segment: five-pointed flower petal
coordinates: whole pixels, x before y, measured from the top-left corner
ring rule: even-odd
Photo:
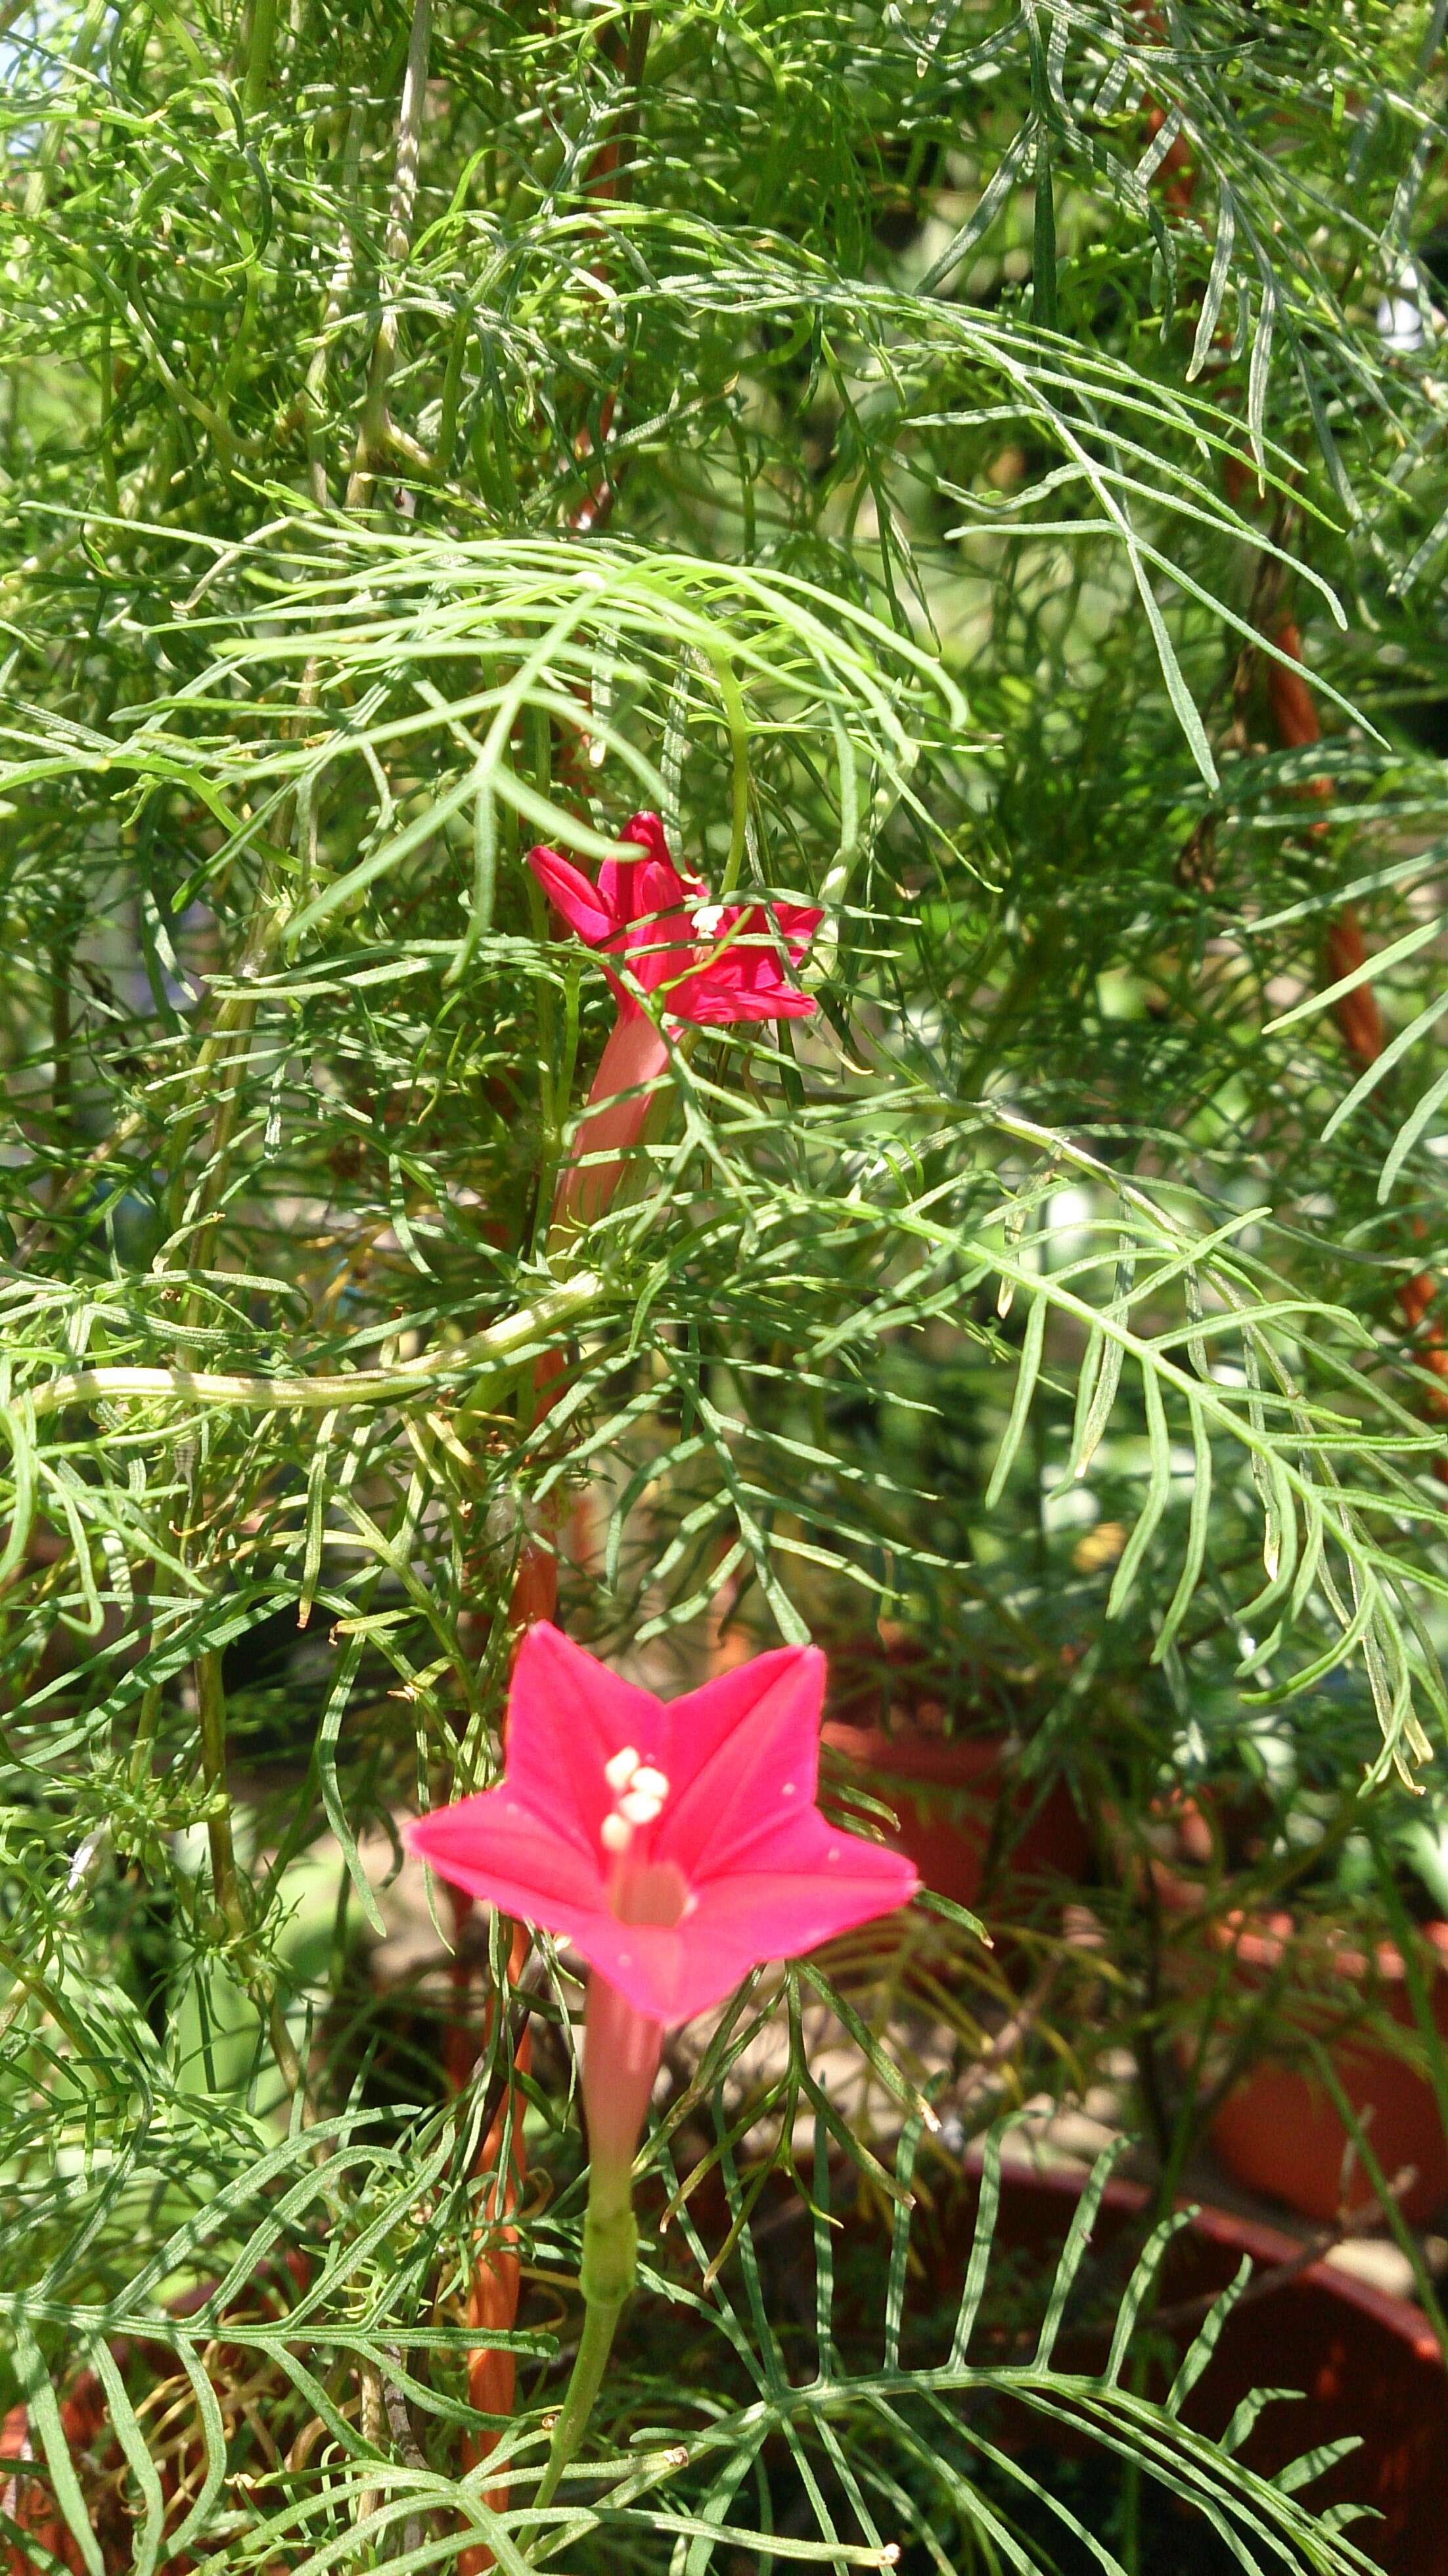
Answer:
[[[660,994],[672,1019],[708,1025],[808,1016],[816,1008],[813,999],[788,981],[783,960],[798,966],[823,916],[816,908],[787,903],[766,905],[712,904],[703,883],[674,866],[660,816],[643,811],[630,819],[620,837],[646,854],[638,860],[604,862],[596,884],[557,851],[541,845],[528,852],[529,865],[561,915],[584,942],[622,960],[639,991]],[[639,1011],[638,1000],[612,969],[607,969],[624,1011]]]
[[[410,1846],[446,1878],[487,1902],[566,1938],[635,2011],[659,2023],[683,2022],[721,2002],[756,1964],[797,1954],[908,1902],[920,1882],[904,1856],[830,1827],[814,1803],[825,1659],[813,1646],[767,1652],[670,1704],[627,1682],[547,1624],[538,1624],[519,1647],[509,1704],[504,1778],[496,1789],[425,1816],[407,1830]]]

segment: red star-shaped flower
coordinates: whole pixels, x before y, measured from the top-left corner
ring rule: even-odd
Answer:
[[[658,2024],[682,2022],[720,2003],[755,1965],[799,1953],[908,1902],[920,1882],[904,1856],[830,1827],[814,1803],[825,1659],[813,1646],[769,1651],[668,1705],[621,1678],[546,1623],[530,1628],[519,1649],[508,1708],[505,1776],[496,1788],[425,1816],[407,1831],[412,1850],[470,1894],[567,1939],[635,2012]]]
[[[798,966],[823,916],[816,908],[784,903],[770,905],[711,904],[704,884],[674,867],[660,816],[641,811],[625,825],[621,838],[644,851],[642,859],[604,862],[596,885],[562,855],[545,845],[530,850],[527,861],[558,911],[582,940],[625,963],[634,982],[644,993],[659,993],[672,1019],[710,1025],[808,1016],[815,1001],[788,981],[781,952]],[[626,1012],[639,1010],[638,1001],[612,970],[606,970]]]

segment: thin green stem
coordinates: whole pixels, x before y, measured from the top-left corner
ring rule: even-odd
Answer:
[[[599,1300],[604,1283],[600,1272],[585,1270],[545,1297],[466,1340],[385,1369],[311,1377],[268,1377],[143,1367],[105,1366],[60,1376],[27,1392],[26,1400],[36,1417],[82,1402],[171,1398],[257,1411],[324,1410],[381,1402],[403,1402],[444,1382],[511,1365],[515,1354]]]
[[[56,943],[51,956],[51,1031],[53,1070],[52,1096],[56,1118],[62,1129],[68,1132],[74,1121],[72,978],[73,941],[64,936]]]
[[[0,1437],[11,1449],[14,1498],[9,1533],[0,1552],[0,1587],[23,1561],[35,1506],[34,1422],[41,1416],[84,1401],[174,1399],[263,1411],[338,1410],[362,1403],[403,1402],[460,1378],[470,1379],[463,1410],[479,1400],[479,1381],[509,1371],[519,1353],[546,1339],[557,1325],[580,1314],[603,1294],[604,1280],[597,1271],[582,1271],[555,1291],[468,1340],[390,1369],[314,1378],[245,1377],[175,1369],[107,1367],[68,1373],[0,1405]]]
[[[226,1701],[220,1653],[210,1648],[196,1658],[199,1731],[204,1776],[209,1790],[208,1832],[214,1893],[228,1936],[243,1954],[235,1961],[240,1978],[265,2019],[282,2080],[290,2094],[295,2094],[302,2082],[302,2069],[272,1977],[244,1954],[251,1928],[236,1859],[230,1792],[226,1776]]]
[[[1126,2576],[1140,2576],[1141,2565],[1142,2463],[1139,2454],[1132,2453],[1123,2462],[1120,2497],[1121,2517],[1120,2556]],[[1132,2359],[1129,2382],[1132,2395],[1139,2400],[1146,2395],[1149,2375],[1145,2354],[1139,2352]]]
[[[129,1767],[129,1783],[133,1793],[141,1788],[150,1770],[153,1747],[162,1707],[162,1693],[160,1684],[149,1684],[142,1696],[140,1712],[132,1744]]]
[[[226,1778],[226,1705],[219,1650],[207,1649],[197,1656],[195,1665],[202,1769],[209,1795],[208,1832],[214,1894],[229,1936],[243,1942],[250,1928],[236,1865],[230,1798]]]
[[[1418,2240],[1404,2216],[1358,2112],[1348,2096],[1330,2052],[1309,2035],[1306,2045],[1315,2069],[1353,2145],[1390,2232],[1411,2269],[1418,2299],[1443,2355],[1448,2362],[1448,2320]]]
[[[290,900],[275,854],[268,848],[255,888],[238,976],[242,989],[221,1001],[213,1028],[198,1050],[191,1089],[191,1106],[181,1122],[176,1144],[171,1198],[173,1227],[181,1221],[186,1192],[188,1150],[213,1101],[204,1167],[194,1190],[193,1231],[186,1247],[185,1268],[193,1280],[210,1265],[257,1015],[257,999],[248,987],[261,972],[286,928]],[[194,1327],[203,1312],[203,1296],[193,1284],[183,1307],[184,1322]]]
[[[388,415],[388,392],[399,343],[401,321],[396,279],[410,247],[412,217],[415,204],[432,26],[431,0],[415,0],[399,114],[395,170],[384,252],[391,273],[371,357],[355,460],[346,498],[348,510],[365,505],[375,476],[397,435]]]
[[[551,2504],[562,2476],[580,2448],[602,2382],[622,2307],[595,2303],[586,2306],[583,2330],[564,2404],[556,2423],[544,2472],[534,2502],[541,2509]]]
[[[731,661],[721,653],[713,656],[713,665],[724,706],[731,751],[731,841],[718,891],[721,898],[731,894],[738,881],[746,849],[749,799],[748,721],[743,694]]]
[[[330,494],[320,434],[325,405],[326,382],[332,341],[346,312],[355,270],[354,227],[363,135],[363,115],[355,96],[349,104],[341,157],[340,213],[336,245],[317,343],[308,366],[304,397],[304,418],[312,492],[320,509],[330,507]]]
[[[585,2302],[584,2326],[564,2403],[554,2428],[548,2457],[534,2503],[540,2509],[550,2505],[563,2475],[581,2446],[604,2375],[619,2319],[635,2282],[637,2234],[626,2175],[592,2176],[585,2222],[580,2282]]]
[[[102,315],[99,328],[100,413],[99,430],[100,461],[106,509],[112,519],[119,517],[121,504],[115,453],[113,418],[115,386],[111,339],[111,314],[108,306]]]
[[[464,307],[455,321],[442,387],[438,429],[434,450],[434,463],[439,474],[444,476],[450,472],[456,437],[457,418],[463,363],[467,348],[470,324],[470,312]]]
[[[276,0],[253,0],[247,46],[247,55],[243,96],[243,114],[248,121],[258,114],[264,104],[270,75],[276,28]]]

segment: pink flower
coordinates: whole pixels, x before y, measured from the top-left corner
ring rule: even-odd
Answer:
[[[710,905],[704,885],[674,868],[660,817],[646,811],[631,817],[621,837],[647,854],[638,860],[604,862],[596,885],[559,853],[543,845],[530,850],[527,861],[558,911],[585,942],[625,961],[637,988],[665,999],[670,1029],[683,1020],[711,1026],[810,1015],[814,1000],[789,983],[782,969],[780,941],[791,963],[798,965],[823,915],[818,909],[782,903],[771,906]],[[668,1067],[668,1046],[660,1029],[614,970],[605,967],[620,1005],[558,1186],[553,1222],[561,1225],[593,1222],[611,1205],[629,1155],[643,1138],[656,1085]]]
[[[717,2005],[755,1964],[793,1954],[905,1903],[920,1883],[904,1856],[830,1829],[814,1802],[825,1659],[813,1647],[763,1654],[669,1705],[618,1677],[545,1622],[528,1629],[518,1650],[509,1702],[505,1777],[496,1789],[420,1819],[406,1834],[411,1847],[458,1887],[570,1940],[590,1964],[581,2073],[591,2160],[579,2275],[585,2306],[584,2328],[535,2504],[547,2505],[582,2441],[621,2310],[635,2281],[637,2233],[632,2207],[631,2168],[660,2062],[665,2026]]]
[[[406,1835],[413,1850],[467,1892],[568,1940],[635,2014],[656,2025],[683,2021],[718,2005],[758,1963],[797,1954],[908,1902],[920,1881],[903,1855],[830,1828],[814,1803],[825,1658],[812,1646],[766,1652],[669,1705],[622,1679],[544,1622],[529,1629],[518,1650],[508,1709],[505,1776],[498,1787],[421,1818]]]
[[[816,1003],[785,978],[780,945],[792,964],[799,964],[823,915],[815,908],[783,903],[765,905],[711,904],[704,884],[674,867],[660,817],[643,811],[630,819],[620,837],[647,853],[639,860],[603,862],[596,885],[561,854],[543,845],[528,852],[528,863],[558,911],[584,942],[624,961],[634,982],[646,994],[660,994],[672,1019],[708,1025],[808,1016]],[[639,1002],[614,972],[606,967],[625,1016],[640,1016]]]

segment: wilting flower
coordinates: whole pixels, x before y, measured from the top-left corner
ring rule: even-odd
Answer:
[[[718,2005],[756,1964],[797,1954],[908,1902],[920,1882],[904,1856],[828,1826],[815,1801],[825,1657],[812,1646],[769,1651],[670,1704],[618,1676],[546,1623],[530,1628],[518,1649],[508,1710],[505,1775],[497,1788],[421,1818],[407,1833],[411,1847],[454,1884],[571,1942],[593,1969],[586,2019],[585,2092],[593,2160],[630,2161],[647,2105],[664,2028]]]
[[[798,966],[823,915],[817,909],[791,904],[712,904],[702,882],[674,867],[660,817],[645,811],[632,817],[620,837],[645,853],[640,859],[604,862],[596,884],[559,853],[543,845],[528,852],[529,864],[554,905],[580,938],[626,967],[634,988],[604,964],[620,1004],[559,1189],[555,1218],[589,1222],[604,1212],[614,1196],[627,1154],[640,1141],[648,1116],[651,1090],[668,1064],[665,1036],[637,996],[659,996],[669,1030],[683,1022],[712,1026],[809,1016],[814,1000],[787,979],[785,961]]]

